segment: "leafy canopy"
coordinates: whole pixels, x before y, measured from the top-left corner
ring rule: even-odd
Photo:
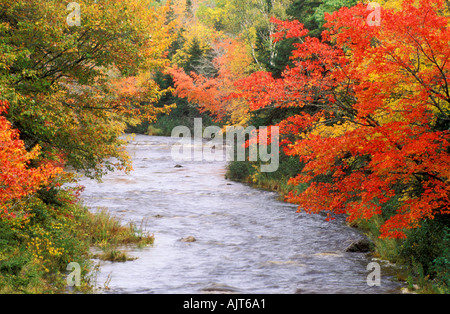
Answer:
[[[381,9],[381,26],[374,27],[367,23],[370,12],[365,4],[340,9],[327,17],[326,31],[322,35],[322,40],[307,36],[307,31],[301,23],[273,19],[279,30],[275,40],[298,38],[300,43],[296,44],[292,56],[293,66],[286,68],[281,78],[277,79],[267,72],[258,72],[238,82],[242,92],[236,96],[247,98],[251,109],[294,107],[304,108],[302,114],[291,116],[280,123],[281,132],[285,134],[284,147],[286,153],[300,158],[305,164],[303,171],[289,181],[293,184],[308,183],[308,188],[302,193],[292,193],[287,197],[288,201],[299,204],[299,210],[310,212],[327,212],[330,218],[335,214],[348,214],[348,220],[367,219],[382,214],[382,205],[397,196],[402,204],[380,229],[382,237],[405,238],[404,230],[419,227],[422,220],[450,213],[450,132],[450,98],[449,83],[450,75],[449,20],[444,1],[407,1],[402,2],[402,10]]]
[[[97,1],[91,0],[80,1],[80,26],[70,26],[67,22],[68,12],[65,1],[49,0],[6,1],[0,0],[0,80],[2,97],[10,101],[9,119],[19,130],[28,150],[39,144],[44,155],[64,157],[68,165],[97,179],[108,170],[130,168],[128,157],[123,147],[124,141],[119,139],[127,124],[137,124],[143,119],[154,119],[158,113],[165,112],[170,108],[157,108],[153,105],[164,93],[153,80],[153,72],[167,64],[166,51],[174,38],[170,31],[173,25],[166,21],[167,7],[150,0]]]

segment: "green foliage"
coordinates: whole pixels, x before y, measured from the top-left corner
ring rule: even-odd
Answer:
[[[410,231],[407,238],[402,244],[400,252],[400,256],[405,263],[410,265],[423,272],[422,275],[426,275],[432,278],[439,277],[448,278],[448,274],[442,267],[448,264],[449,251],[450,243],[449,231],[450,231],[449,219],[439,216],[432,220],[427,220],[422,223],[421,227]]]
[[[288,15],[293,19],[297,20],[304,24],[306,29],[310,31],[308,34],[310,36],[319,37],[322,30],[322,24],[318,24],[315,18],[315,14],[317,10],[317,8],[323,5],[323,1],[313,0],[294,0],[293,2],[287,10]]]
[[[324,0],[315,10],[313,17],[314,20],[316,24],[317,25],[321,27],[325,24],[325,14],[328,13],[330,14],[338,10],[343,7],[351,7],[357,4],[359,0]]]
[[[252,162],[246,161],[237,161],[235,160],[230,162],[227,167],[226,178],[237,181],[250,183],[255,186],[279,192],[283,195],[287,194],[291,191],[302,191],[305,186],[292,186],[287,183],[288,179],[295,175],[297,173],[303,168],[303,164],[298,160],[300,159],[291,156],[287,156],[283,151],[280,151],[279,167],[277,171],[268,173],[263,173],[259,171],[261,162],[259,161]],[[248,149],[245,154],[248,156]]]
[[[254,171],[249,162],[241,161],[232,161],[228,164],[227,169],[226,178],[229,179],[236,181],[246,181],[250,178],[249,177]]]
[[[126,130],[127,133],[131,133],[166,136],[171,136],[172,131],[175,127],[180,125],[188,127],[191,131],[192,135],[194,130],[194,118],[202,118],[203,124],[208,126],[213,125],[220,125],[220,123],[214,122],[207,112],[200,113],[198,107],[188,102],[186,99],[177,97],[169,92],[161,98],[159,102],[156,106],[163,106],[166,104],[176,104],[176,107],[172,109],[170,113],[164,114],[160,114],[155,122],[152,123],[145,121],[135,126],[128,126]],[[166,76],[166,80],[164,84],[173,84],[172,80]]]
[[[16,217],[12,219],[0,219],[0,293],[59,293],[65,291],[66,285],[65,278],[67,265],[72,262],[80,263],[82,274],[82,286],[77,289],[82,292],[91,292],[93,287],[90,276],[93,266],[91,259],[93,256],[90,250],[92,246],[98,246],[104,250],[105,254],[96,257],[107,258],[112,251],[117,258],[124,256],[116,247],[126,245],[147,245],[153,243],[153,235],[148,234],[133,224],[123,226],[120,222],[103,210],[94,215],[85,207],[79,204],[77,198],[77,189],[55,189],[45,197],[45,202],[35,195],[22,202],[16,209]]]
[[[8,293],[52,293],[64,290],[64,273],[68,263],[75,261],[81,264],[83,275],[87,276],[89,262],[86,258],[89,253],[89,243],[83,241],[84,236],[80,236],[86,231],[80,230],[77,221],[83,214],[81,208],[66,202],[63,206],[57,206],[45,203],[37,197],[33,197],[22,203],[20,208],[16,209],[16,219],[0,219],[0,241],[4,244],[0,248],[0,291]],[[61,198],[68,197],[68,192],[62,191],[56,197]],[[32,208],[31,212],[26,208]],[[87,289],[86,285],[81,289]],[[29,218],[24,218],[26,214]]]
[[[308,36],[313,37],[321,38],[321,34],[324,30],[325,18],[325,13],[331,13],[345,6],[350,7],[356,4],[359,0],[295,0],[288,2],[285,11],[280,15],[285,17],[290,20],[299,20],[309,31]],[[267,40],[265,35],[268,31],[267,26],[258,26],[256,34],[256,54],[260,62],[264,64],[264,68],[274,74],[275,77],[281,77],[281,74],[287,65],[292,66],[292,62],[289,57],[294,49],[293,44],[301,42],[295,38],[288,39],[271,46]]]
[[[446,227],[444,231],[445,235],[442,242],[443,254],[435,259],[433,264],[432,271],[434,273],[436,285],[435,286],[437,292],[441,293],[450,294],[450,228]]]
[[[209,47],[202,46],[202,42],[195,36],[187,45],[186,53],[187,57],[182,60],[183,61],[177,64],[184,69],[186,73],[190,73],[191,71],[195,71],[200,64],[201,64],[202,58],[206,57],[209,51]]]
[[[155,109],[151,104],[163,93],[152,80],[150,73],[164,66],[166,61],[164,53],[173,38],[168,30],[172,27],[165,22],[165,8],[157,5],[151,8],[152,0],[137,1],[133,0],[115,1],[85,1],[82,6],[82,22],[80,26],[70,26],[67,22],[67,2],[35,0],[13,2],[0,0],[0,95],[11,103],[8,118],[19,131],[29,150],[38,144],[42,147],[42,158],[64,159],[66,165],[97,178],[114,169],[129,169],[129,159],[123,147],[124,141],[119,139],[127,124],[137,124],[143,119],[152,119],[159,112],[167,111],[167,108]]]

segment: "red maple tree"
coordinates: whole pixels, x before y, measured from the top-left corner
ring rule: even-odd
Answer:
[[[297,156],[306,164],[303,171],[290,180],[291,184],[307,183],[307,189],[301,193],[290,193],[286,200],[299,205],[299,210],[310,212],[327,212],[330,218],[335,214],[348,214],[348,220],[365,219],[382,214],[383,204],[395,198],[399,205],[381,227],[381,237],[404,238],[406,229],[417,228],[423,219],[433,219],[437,214],[450,214],[450,134],[448,128],[450,120],[450,45],[450,28],[444,0],[421,0],[416,6],[412,0],[406,0],[401,11],[381,9],[381,26],[371,26],[367,21],[370,11],[362,4],[342,9],[327,16],[326,30],[321,39],[306,37],[307,32],[301,23],[274,20],[279,30],[275,40],[293,37],[302,39],[291,56],[294,66],[285,69],[282,79],[275,79],[267,72],[257,72],[237,83],[241,91],[235,95],[246,98],[253,110],[269,106],[304,108],[303,113],[290,117],[279,124],[281,133],[286,136],[282,143],[287,154]]]

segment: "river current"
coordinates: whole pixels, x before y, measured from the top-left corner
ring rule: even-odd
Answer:
[[[83,196],[84,203],[94,211],[105,208],[124,223],[133,222],[156,236],[153,246],[141,248],[131,246],[124,249],[137,260],[123,262],[101,262],[95,279],[101,292],[112,293],[154,293],[161,294],[184,293],[190,294],[205,293],[280,294],[303,293],[398,293],[401,284],[395,281],[391,275],[393,268],[381,260],[381,286],[368,286],[367,279],[370,273],[366,266],[373,260],[366,254],[345,252],[345,248],[352,242],[362,237],[355,229],[348,227],[342,218],[327,223],[324,216],[296,212],[297,206],[277,200],[277,194],[225,179],[226,161],[191,161],[177,162],[172,159],[171,148],[179,140],[174,138],[138,135],[128,144],[128,150],[132,158],[134,170],[129,174],[114,172],[104,176],[102,184],[85,178],[79,182],[86,187]],[[196,242],[185,242],[180,240],[187,237],[194,237]]]

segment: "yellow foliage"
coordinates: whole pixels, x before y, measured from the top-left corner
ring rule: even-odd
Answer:
[[[402,6],[403,0],[377,0],[376,2],[386,9],[390,9],[401,10]]]
[[[338,122],[338,123],[331,126],[327,126],[325,123],[325,119],[321,119],[314,129],[310,134],[323,137],[326,138],[334,138],[339,137],[345,135],[345,133],[350,132],[356,129],[357,129],[357,125],[353,123],[350,121],[345,121],[344,123]]]
[[[219,37],[219,33],[212,29],[207,27],[200,23],[194,22],[188,26],[188,28],[184,30],[183,35],[184,40],[183,47],[177,51],[172,60],[176,64],[183,64],[188,61],[190,57],[192,57],[189,53],[189,49],[193,46],[196,40],[203,54],[210,50],[214,41]]]

